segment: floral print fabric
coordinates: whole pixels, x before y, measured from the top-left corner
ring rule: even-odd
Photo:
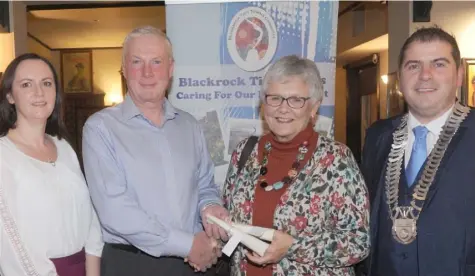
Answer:
[[[370,246],[369,229],[369,203],[367,189],[357,164],[350,150],[345,145],[319,135],[315,152],[309,161],[299,173],[295,182],[287,188],[274,212],[274,228],[287,233],[294,237],[294,242],[285,258],[273,267],[273,276],[308,275],[345,275],[354,275],[353,265],[361,261],[368,255]],[[259,177],[260,163],[257,159],[258,143],[256,145],[241,172],[237,175],[237,164],[247,139],[241,141],[233,153],[223,189],[223,196],[225,205],[235,223],[251,224],[255,188]],[[247,261],[244,248],[241,244],[232,255],[232,276],[246,276]]]

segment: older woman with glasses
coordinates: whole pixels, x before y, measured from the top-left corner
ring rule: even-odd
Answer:
[[[313,130],[313,119],[323,99],[323,86],[319,71],[314,62],[297,56],[285,56],[270,67],[264,78],[261,94],[263,102],[263,116],[271,132],[259,138],[255,145],[247,144],[249,139],[242,140],[233,153],[224,188],[224,200],[233,222],[275,229],[273,239],[264,255],[260,256],[248,249],[240,245],[232,257],[232,275],[262,276],[279,275],[355,275],[352,266],[367,256],[370,244],[369,234],[369,206],[366,187],[363,178],[350,150],[344,145],[321,135]],[[244,147],[250,149],[249,145],[253,146],[249,156],[242,157]],[[246,164],[240,170],[238,163],[241,158],[246,158]]]

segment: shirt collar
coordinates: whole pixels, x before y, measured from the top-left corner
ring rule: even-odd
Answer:
[[[128,120],[140,115],[144,115],[142,113],[137,107],[129,95],[127,94],[122,104],[121,103],[122,114],[124,118],[124,119]],[[163,102],[163,108],[165,116],[165,120],[170,120],[175,118],[178,113],[177,109],[165,98]]]
[[[140,110],[138,109],[133,101],[129,95],[127,94],[122,104],[121,103],[122,114],[125,120],[126,119],[130,119],[136,116],[141,114]]]
[[[454,105],[452,107],[439,117],[436,119],[424,125],[431,133],[437,136],[440,134],[445,123],[449,117],[453,110]],[[422,125],[413,115],[409,110],[408,124],[408,128],[411,132],[413,130],[412,129],[418,126]]]

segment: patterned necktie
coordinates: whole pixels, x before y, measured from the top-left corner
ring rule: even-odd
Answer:
[[[427,157],[427,147],[426,138],[428,133],[428,129],[422,125],[417,127],[413,128],[413,130],[415,137],[411,154],[411,156],[406,169],[406,176],[408,188],[412,186],[419,172]]]

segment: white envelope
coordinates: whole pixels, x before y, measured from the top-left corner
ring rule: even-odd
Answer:
[[[255,226],[246,225],[242,224],[235,224],[233,223],[232,225],[243,232],[251,235],[263,240],[271,242],[273,238],[274,233],[274,229]]]
[[[255,227],[247,227],[244,225],[239,225],[236,228],[234,224],[231,225],[211,215],[208,215],[207,219],[209,223],[212,223],[217,225],[224,229],[231,237],[222,250],[225,255],[230,256],[235,249],[239,243],[241,243],[262,257],[270,244],[265,242],[246,232],[251,232],[267,238],[269,234],[268,233],[266,228],[257,229],[252,229]],[[266,231],[261,231],[263,229]]]

